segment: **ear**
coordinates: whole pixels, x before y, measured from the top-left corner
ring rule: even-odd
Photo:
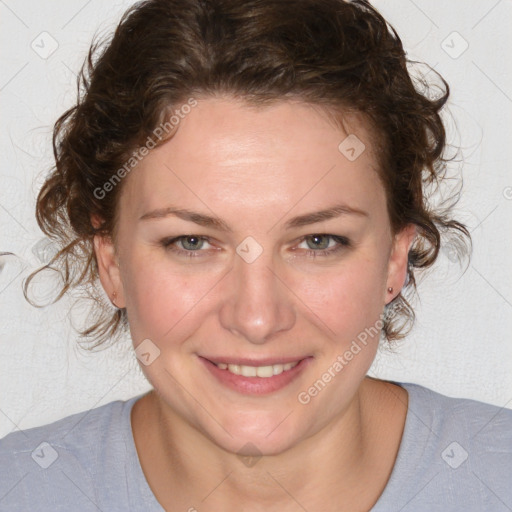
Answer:
[[[413,224],[409,224],[395,235],[388,263],[388,268],[387,283],[385,295],[386,296],[385,303],[391,302],[398,294],[404,285],[407,276],[408,264],[408,256],[410,248],[417,234],[417,227]],[[394,289],[391,293],[386,290],[391,287]]]
[[[93,241],[95,254],[98,267],[99,278],[105,292],[116,307],[123,308],[126,306],[123,287],[120,274],[119,261],[115,249],[114,243],[111,238],[103,235],[95,235]]]

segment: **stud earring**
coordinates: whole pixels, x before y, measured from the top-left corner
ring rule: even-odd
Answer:
[[[393,287],[388,287],[387,291],[390,293],[394,292],[393,291]]]

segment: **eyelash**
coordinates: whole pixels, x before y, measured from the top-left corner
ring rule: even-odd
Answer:
[[[317,233],[305,236],[299,241],[299,244],[312,237],[327,237],[337,242],[336,246],[329,249],[315,250],[307,249],[306,252],[307,256],[312,258],[321,257],[329,257],[351,246],[351,242],[346,237],[327,234],[325,233]],[[203,257],[195,253],[206,252],[199,249],[194,251],[178,249],[174,247],[175,243],[187,238],[196,238],[203,241],[210,242],[210,238],[193,234],[189,235],[184,235],[176,237],[163,239],[160,243],[166,250],[174,253],[180,256],[184,256],[190,258]]]

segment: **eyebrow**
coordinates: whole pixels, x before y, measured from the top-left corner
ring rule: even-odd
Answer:
[[[230,232],[232,231],[226,223],[217,217],[207,215],[185,209],[181,209],[172,207],[168,207],[150,211],[142,215],[139,219],[140,220],[161,219],[172,215],[187,221],[190,221],[202,226],[216,228],[223,231]]]
[[[335,218],[344,215],[356,215],[365,217],[369,217],[368,213],[362,210],[343,204],[339,204],[324,210],[309,213],[295,217],[286,222],[285,227],[287,229],[295,228]]]
[[[217,217],[211,216],[185,209],[171,207],[167,207],[153,210],[142,215],[139,220],[161,219],[170,216],[175,216],[184,220],[193,222],[202,226],[215,228],[227,232],[232,232],[232,230],[224,221]],[[326,209],[297,216],[287,221],[285,225],[285,229],[291,229],[319,222],[324,221],[344,215],[353,215],[369,217],[368,213],[362,210],[343,204],[339,204]]]

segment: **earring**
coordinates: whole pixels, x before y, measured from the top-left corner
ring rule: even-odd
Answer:
[[[387,291],[390,293],[394,292],[393,291],[393,287],[388,287]]]
[[[119,307],[115,304],[115,301],[117,297],[117,293],[114,291],[112,294],[112,296],[111,301],[113,305],[117,308]]]

